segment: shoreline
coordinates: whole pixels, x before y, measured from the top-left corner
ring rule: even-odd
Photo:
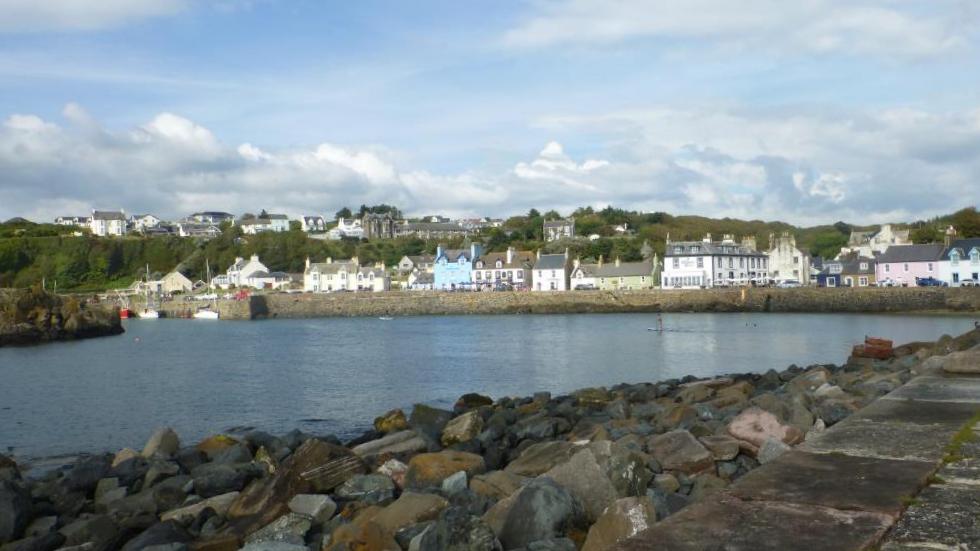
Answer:
[[[91,543],[99,550],[175,544],[177,549],[258,548],[265,542],[289,542],[291,550],[331,550],[378,539],[387,548],[407,548],[409,541],[423,543],[445,531],[497,544],[468,549],[516,549],[544,539],[560,540],[562,549],[600,549],[634,535],[611,530],[603,518],[626,506],[625,517],[642,517],[650,526],[708,500],[742,478],[828,430],[928,369],[932,358],[980,344],[980,329],[959,336],[892,347],[879,359],[853,354],[846,362],[704,378],[693,377],[580,389],[561,396],[542,391],[529,396],[492,398],[474,393],[462,395],[449,410],[418,404],[409,411],[396,409],[378,415],[372,429],[346,442],[295,430],[278,436],[259,431],[213,435],[198,442],[185,443],[171,429],[158,429],[140,452],[131,449],[79,457],[70,468],[57,468],[36,478],[14,475],[13,483],[0,489],[14,495],[21,521],[9,535],[0,534],[0,544],[14,540],[39,546],[43,537],[61,547]],[[532,504],[545,497],[562,522],[553,525],[535,514]],[[10,474],[10,461],[0,456],[0,479]],[[517,523],[514,516],[528,507],[529,523]],[[45,527],[27,533],[43,517]]]
[[[757,288],[731,288],[692,291],[678,290],[527,292],[473,292],[403,291],[318,294],[304,293],[283,293],[255,294],[243,300],[223,299],[218,301],[218,310],[223,320],[244,320],[290,318],[409,316],[428,315],[625,313],[711,313],[734,312],[791,313],[962,313],[967,315],[980,312],[980,288],[873,288],[835,289],[813,288],[789,289]],[[161,314],[170,317],[187,317],[205,304],[198,301],[178,300],[160,304]]]

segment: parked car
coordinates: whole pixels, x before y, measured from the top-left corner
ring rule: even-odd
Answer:
[[[799,281],[795,280],[785,280],[777,283],[776,287],[781,288],[798,288],[803,286]]]
[[[960,281],[960,287],[980,287],[980,280],[976,279],[967,279]]]
[[[937,279],[933,277],[928,277],[922,278],[916,277],[916,285],[922,287],[944,287],[949,285],[945,282]]]
[[[879,287],[894,287],[899,286],[898,282],[891,278],[885,278],[877,282]]]
[[[578,284],[573,288],[576,290],[594,290],[595,286],[592,284]]]

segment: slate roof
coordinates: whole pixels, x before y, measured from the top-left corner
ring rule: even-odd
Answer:
[[[477,259],[477,263],[481,261],[484,263],[482,269],[495,269],[497,260],[502,262],[502,269],[510,269],[530,267],[534,264],[536,258],[534,253],[530,251],[516,251],[511,263],[507,263],[507,252],[502,252],[486,253]]]
[[[94,211],[92,217],[93,219],[98,220],[118,220],[125,221],[125,216],[123,212],[115,211]]]
[[[540,270],[556,270],[565,268],[567,261],[565,254],[542,254],[533,267],[533,269]]]
[[[694,241],[686,241],[682,242],[671,242],[666,245],[665,256],[669,257],[680,256],[700,256],[705,255],[722,256],[726,255],[741,256],[756,256],[760,257],[767,256],[763,253],[735,243],[712,242]],[[677,247],[682,247],[682,252],[675,252]],[[692,251],[692,247],[697,247],[697,251]]]
[[[959,251],[961,258],[965,258],[968,257],[970,251],[974,248],[980,248],[980,238],[969,238],[963,239],[954,240],[951,244],[951,246],[943,251],[943,257],[948,258],[951,251],[955,249]]]
[[[653,272],[653,265],[652,261],[641,261],[639,262],[622,262],[617,266],[615,262],[605,263],[601,266],[597,267],[596,273],[596,277],[620,277],[643,276],[650,276]]]
[[[343,267],[349,272],[353,272],[358,267],[350,260],[343,260],[341,261],[335,261],[328,263],[311,263],[310,270],[316,268],[320,273],[329,274],[337,274]]]
[[[544,228],[559,228],[571,225],[573,222],[572,220],[564,219],[558,220],[552,220],[544,222]]]
[[[920,245],[897,245],[889,246],[886,251],[877,257],[877,261],[881,263],[929,262],[933,262],[939,260],[942,256],[944,249],[943,244],[922,244]]]
[[[472,261],[470,249],[444,249],[441,254],[446,257],[448,261],[457,262],[461,255],[462,257],[469,261]]]

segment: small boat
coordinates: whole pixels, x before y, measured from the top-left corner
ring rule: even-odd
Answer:
[[[120,319],[129,319],[131,316],[131,312],[129,308],[123,307],[119,309],[119,313]]]
[[[219,319],[219,315],[218,312],[208,309],[201,309],[194,313],[192,317],[195,319]]]
[[[384,321],[390,321],[394,319],[393,317],[389,316],[381,316],[377,319]]]
[[[140,319],[157,319],[160,317],[158,311],[152,308],[145,308],[137,314]]]

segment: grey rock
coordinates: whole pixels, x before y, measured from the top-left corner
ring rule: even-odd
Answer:
[[[194,487],[197,494],[206,498],[242,490],[247,483],[261,474],[257,467],[250,464],[241,464],[235,465],[207,463],[194,469],[191,474],[194,481]]]
[[[336,497],[346,500],[354,500],[377,504],[388,502],[394,498],[395,485],[391,478],[382,474],[369,474],[367,475],[356,475],[345,482],[335,490]]]
[[[174,430],[168,427],[164,427],[157,430],[150,438],[147,442],[142,452],[143,456],[148,458],[156,455],[160,455],[164,457],[171,457],[179,450],[180,446],[179,438]]]
[[[253,457],[247,445],[240,443],[231,446],[218,454],[213,460],[214,463],[225,464],[229,464],[246,463],[252,461]]]
[[[425,530],[412,539],[408,549],[413,551],[499,551],[503,548],[490,527],[477,517],[469,515],[464,509],[457,507],[450,507],[442,512],[437,520],[427,526]]]
[[[6,481],[0,481],[0,544],[16,540],[22,536],[28,524],[32,511],[32,505],[30,495],[21,485]]]
[[[585,448],[578,452],[567,461],[546,472],[543,476],[553,481],[572,494],[582,506],[586,518],[590,523],[595,522],[602,513],[617,497],[617,493],[612,483],[607,477],[595,454],[591,449]]]
[[[305,545],[305,537],[311,526],[311,520],[307,516],[294,513],[289,513],[280,517],[271,523],[263,527],[246,538],[246,544],[250,544],[270,542],[283,542],[296,545]]]
[[[757,458],[760,464],[767,464],[777,459],[777,458],[791,449],[791,447],[779,440],[769,437],[760,448]]]
[[[180,472],[180,468],[178,464],[172,461],[159,459],[150,459],[149,466],[142,485],[144,489],[152,487],[156,483],[164,479],[175,475]]]
[[[25,536],[32,537],[42,536],[54,532],[58,525],[58,516],[49,516],[37,517],[29,524],[24,532]]]
[[[191,537],[183,526],[174,521],[167,521],[163,522],[159,522],[129,541],[123,546],[121,551],[139,551],[154,546],[163,546],[173,544],[185,544],[191,540]]]
[[[90,496],[93,492],[99,481],[108,476],[111,466],[111,457],[103,455],[82,458],[73,464],[64,474],[62,485],[65,489],[71,492],[80,492]]]
[[[460,493],[468,488],[468,478],[465,471],[458,471],[443,480],[441,486],[442,492],[446,495],[454,495]]]
[[[575,526],[581,524],[582,518],[581,506],[569,492],[548,478],[538,478],[528,483],[517,494],[500,531],[499,538],[505,549],[522,547],[537,541],[551,539],[564,536]]]
[[[327,521],[333,516],[337,509],[337,505],[329,496],[320,494],[298,494],[291,499],[288,505],[292,512],[301,515],[308,516],[315,524],[321,524]]]
[[[93,551],[106,551],[117,548],[120,537],[120,530],[108,515],[97,515],[80,519],[61,528],[60,532],[65,538],[65,546],[71,547],[88,543],[92,544]]]
[[[431,441],[438,443],[440,439],[442,432],[446,426],[453,417],[453,412],[436,408],[422,404],[416,404],[413,408],[412,412],[409,418],[409,426],[413,429],[420,435],[425,437]]]

